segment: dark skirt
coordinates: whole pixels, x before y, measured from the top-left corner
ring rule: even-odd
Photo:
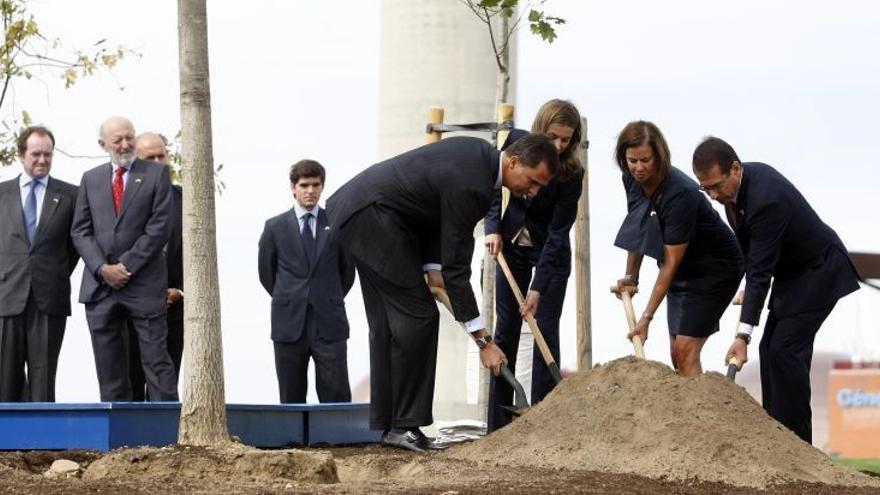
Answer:
[[[670,335],[681,335],[699,338],[707,337],[718,331],[720,318],[736,294],[742,275],[741,269],[736,265],[698,275],[674,280],[667,296],[667,322]]]

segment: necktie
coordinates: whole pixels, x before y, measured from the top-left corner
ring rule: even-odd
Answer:
[[[118,216],[123,200],[124,194],[124,187],[123,176],[126,171],[126,169],[122,167],[118,167],[115,172],[112,188],[115,212]]]
[[[310,225],[310,221],[313,215],[311,213],[307,213],[303,216],[304,222],[302,230],[302,238],[305,252],[310,265],[313,260],[314,252],[314,245],[315,239]]]
[[[743,219],[743,215],[741,211],[736,203],[728,203],[728,213],[732,221],[732,225],[734,230],[738,229]]]
[[[25,202],[24,215],[24,224],[26,233],[29,243],[32,243],[37,229],[37,210],[36,189],[42,184],[36,180],[32,180],[30,183],[30,190]]]

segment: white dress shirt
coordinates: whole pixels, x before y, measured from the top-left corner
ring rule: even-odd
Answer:
[[[314,238],[317,238],[317,216],[320,210],[320,206],[316,205],[312,210],[308,210],[301,206],[298,202],[294,201],[294,209],[298,221],[300,232],[301,234],[304,227],[305,218],[303,217],[308,213],[313,214],[309,221],[311,230]]]

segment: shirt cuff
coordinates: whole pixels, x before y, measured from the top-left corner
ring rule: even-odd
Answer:
[[[739,334],[745,334],[751,336],[754,330],[754,325],[748,323],[740,322],[737,332]]]
[[[443,266],[439,263],[426,263],[422,265],[423,272],[424,271],[433,270],[437,271],[441,271]]]
[[[485,328],[484,322],[482,316],[477,316],[477,317],[464,323],[464,328],[469,334],[480,330]]]

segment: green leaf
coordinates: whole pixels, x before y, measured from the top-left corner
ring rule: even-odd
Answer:
[[[564,24],[565,20],[561,18],[552,16],[546,16],[544,12],[533,9],[529,12],[528,18],[530,25],[530,31],[535,34],[541,37],[545,42],[552,43],[557,37],[554,26]]]

